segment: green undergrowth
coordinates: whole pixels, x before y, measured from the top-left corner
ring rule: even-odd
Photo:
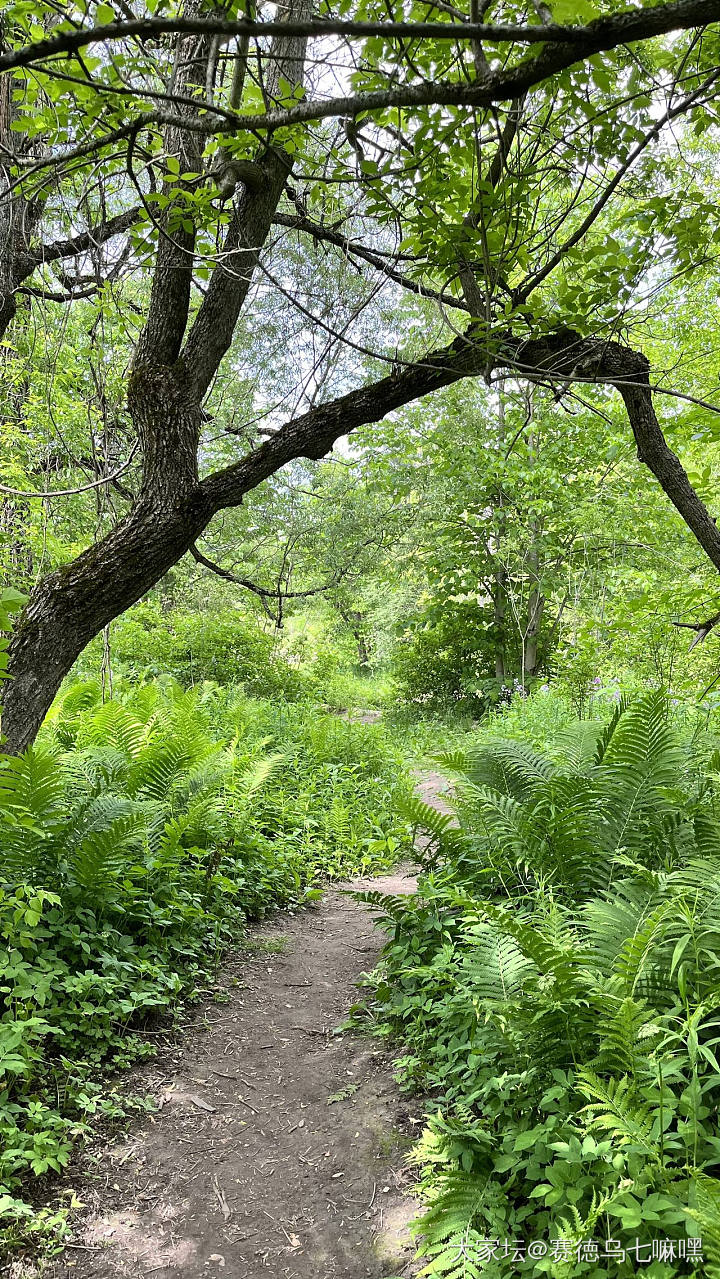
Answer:
[[[559,728],[544,752],[522,740],[494,738],[445,756],[440,766],[457,779],[459,828],[414,798],[406,812],[429,839],[416,899],[365,894],[391,935],[365,1002],[354,1011],[354,1023],[403,1048],[398,1072],[407,1087],[427,1091],[432,1101],[423,1138],[414,1153],[427,1206],[417,1230],[427,1275],[456,1279],[526,1275],[626,1277],[639,1270],[655,1279],[695,1272],[720,1276],[720,1063],[720,754],[700,761],[695,740],[676,723],[661,695],[618,707],[609,722],[583,721]]]
[[[408,796],[408,782],[398,754],[379,727],[352,724],[299,707],[250,700],[239,691],[207,684],[188,693],[166,679],[104,704],[95,683],[71,685],[53,708],[35,748],[18,758],[0,760],[0,1210],[8,1246],[47,1221],[33,1208],[33,1180],[63,1170],[74,1146],[98,1116],[121,1120],[129,1104],[107,1083],[107,1074],[152,1053],[152,1025],[207,989],[225,950],[242,941],[247,921],[315,897],[326,879],[383,870],[394,863],[407,843],[407,823],[398,816],[398,799]]]

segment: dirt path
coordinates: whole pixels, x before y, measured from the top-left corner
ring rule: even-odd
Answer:
[[[188,1031],[133,1079],[133,1091],[151,1093],[161,1110],[114,1144],[85,1153],[77,1193],[87,1207],[65,1256],[47,1272],[54,1279],[177,1279],[225,1275],[240,1279],[383,1279],[414,1274],[407,1224],[418,1208],[402,1157],[418,1132],[422,1106],[402,1098],[393,1079],[391,1059],[373,1041],[334,1032],[357,997],[357,978],[374,966],[384,939],[367,910],[349,897],[332,890],[319,907],[294,915],[282,915],[252,932],[253,955],[238,954],[221,972],[218,988],[226,1002],[208,1001],[193,1018]],[[388,893],[413,892],[415,879],[402,874],[361,883]],[[439,775],[420,774],[417,787],[424,798],[445,807],[438,795],[447,785]]]

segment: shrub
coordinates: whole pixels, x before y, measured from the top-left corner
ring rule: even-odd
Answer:
[[[142,603],[115,622],[112,629],[112,649],[115,660],[143,679],[169,675],[186,688],[208,681],[216,681],[224,685],[242,685],[248,694],[263,696],[281,695],[295,700],[307,691],[308,678],[283,653],[274,637],[266,632],[252,619],[230,608],[205,614],[178,610],[164,612],[152,603]]]
[[[660,696],[617,709],[607,725],[585,721],[556,739],[552,758],[519,741],[497,740],[443,759],[461,780],[460,829],[413,799],[407,811],[430,837],[416,900],[369,898],[393,932],[372,982],[372,999],[355,1020],[405,1044],[399,1066],[407,1085],[429,1089],[437,1102],[417,1151],[428,1208],[418,1228],[430,1276],[549,1274],[558,1278],[634,1275],[637,1259],[603,1260],[604,1241],[618,1238],[625,1249],[644,1239],[643,1271],[654,1278],[691,1272],[687,1239],[702,1236],[707,1275],[720,1275],[720,1131],[718,1125],[720,1020],[720,819],[716,757],[698,774]],[[545,1255],[488,1253],[487,1238],[545,1241]],[[602,1242],[597,1259],[582,1244],[593,1237]],[[665,1255],[651,1255],[651,1238],[665,1241]],[[552,1251],[551,1240],[567,1241],[566,1256]]]
[[[393,673],[398,682],[400,698],[430,713],[441,712],[451,708],[478,715],[498,701],[500,690],[494,676],[494,658],[489,637],[487,615],[475,605],[454,605],[444,611],[433,608],[428,618],[421,618],[412,631],[405,635],[395,648]]]

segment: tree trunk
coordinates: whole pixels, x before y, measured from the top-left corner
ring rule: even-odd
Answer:
[[[540,628],[545,605],[545,597],[535,588],[531,593],[528,604],[528,621],[524,644],[525,658],[525,680],[530,680],[535,676],[538,666],[538,645]]]
[[[506,513],[504,508],[502,483],[500,483],[496,501],[496,528],[493,555],[494,562],[492,595],[493,599],[493,628],[495,651],[494,663],[496,679],[501,686],[505,686],[506,676],[505,645],[505,625],[507,606],[507,573],[501,557],[506,526]],[[498,442],[503,447],[505,440],[505,416],[504,385],[501,381],[498,393]]]
[[[506,680],[505,651],[504,633],[506,610],[506,575],[504,567],[498,563],[494,573],[493,590],[493,611],[495,655],[494,659],[495,677],[499,684],[504,685]]]
[[[138,434],[144,446],[144,473],[139,497],[133,511],[102,540],[89,548],[73,562],[49,574],[35,586],[9,645],[9,667],[12,679],[3,691],[2,727],[8,752],[17,753],[32,742],[64,678],[85,646],[110,622],[137,601],[179,560],[205,528],[215,509],[197,479],[197,455],[200,409],[185,393],[181,374],[168,368],[145,368],[132,373],[128,398]]]
[[[370,667],[370,654],[363,628],[363,617],[361,613],[335,600],[331,601],[342,619],[354,637],[358,658],[358,663],[361,668],[366,669]]]
[[[540,546],[541,528],[537,520],[532,519],[530,525],[531,535],[533,539],[527,557],[529,578],[531,582],[528,599],[527,617],[523,641],[524,662],[523,667],[523,686],[536,675],[538,664],[538,645],[540,629],[546,601],[540,587],[541,568],[540,559]],[[530,454],[532,459],[532,440]]]
[[[370,664],[370,655],[365,637],[361,630],[357,629],[353,629],[353,634],[355,639],[359,666],[363,669],[369,668]]]
[[[7,739],[3,748],[12,753],[19,753],[32,742],[63,680],[86,645],[111,621],[139,600],[187,550],[206,526],[213,513],[198,489],[174,506],[161,511],[143,502],[105,538],[79,556],[74,562],[51,573],[36,586],[9,646],[12,679],[3,690],[2,730]]]

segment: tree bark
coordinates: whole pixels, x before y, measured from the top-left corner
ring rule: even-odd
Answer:
[[[370,653],[363,627],[364,618],[361,612],[332,599],[331,600],[341,618],[350,631],[355,641],[359,668],[366,670],[371,666]]]
[[[164,509],[144,501],[101,542],[89,548],[72,563],[49,574],[35,588],[10,645],[11,682],[4,691],[2,730],[7,739],[3,749],[16,754],[32,743],[62,681],[86,645],[112,620],[140,599],[187,551],[191,542],[201,534],[213,512],[198,487]]]
[[[540,629],[546,601],[543,595],[537,588],[533,588],[530,593],[528,604],[528,610],[527,627],[524,638],[524,651],[525,655],[523,683],[534,678],[538,667],[538,650]]]

